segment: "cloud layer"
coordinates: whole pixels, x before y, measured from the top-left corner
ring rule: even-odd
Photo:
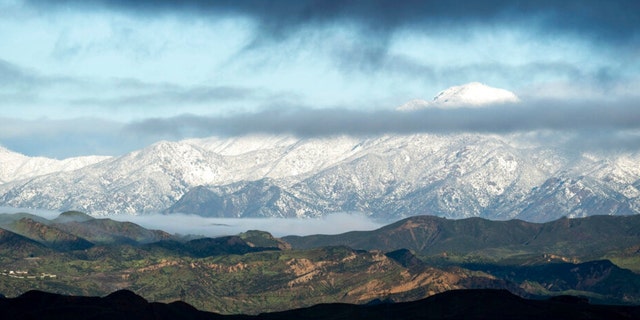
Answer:
[[[441,134],[475,133],[482,134],[523,134],[545,132],[553,134],[537,142],[554,145],[564,142],[575,149],[620,149],[634,151],[640,149],[640,106],[635,99],[621,100],[613,99],[597,101],[575,101],[551,100],[529,101],[513,104],[503,104],[478,108],[460,108],[450,109],[430,108],[406,112],[393,110],[366,111],[343,108],[317,109],[296,106],[275,108],[257,112],[245,112],[219,116],[183,115],[161,118],[150,118],[126,123],[89,118],[62,120],[24,120],[4,118],[0,138],[4,146],[12,150],[20,150],[29,155],[39,154],[57,158],[92,154],[107,155],[118,155],[141,148],[160,140],[176,140],[214,136],[237,136],[255,134],[290,135],[306,138],[351,135],[365,137],[388,134],[414,134],[418,133]]]
[[[243,218],[239,219],[229,218],[209,218],[195,215],[177,214],[165,215],[161,214],[139,215],[135,216],[129,215],[113,215],[108,218],[120,221],[129,221],[140,225],[148,229],[161,230],[174,234],[215,237],[233,235],[250,230],[259,230],[266,231],[277,237],[281,237],[289,235],[336,234],[352,231],[363,231],[377,229],[394,221],[373,220],[361,214],[351,213],[333,213],[322,218],[312,219],[257,218]],[[49,210],[42,210],[5,207],[0,207],[0,213],[30,213],[49,219],[55,219],[61,212]]]
[[[150,229],[157,229],[176,234],[187,235],[201,235],[212,237],[235,235],[248,230],[259,230],[266,231],[277,237],[282,237],[288,235],[337,234],[352,231],[374,230],[391,222],[387,221],[375,221],[362,215],[342,213],[335,213],[319,219],[292,219],[266,218],[260,219],[244,218],[240,219],[222,218],[207,218],[199,216],[178,214],[164,215],[114,216],[109,218],[124,221],[130,221]]]
[[[176,117],[148,119],[127,125],[125,130],[136,133],[151,134],[165,134],[177,137],[219,135],[240,135],[256,133],[277,134],[291,134],[305,137],[312,136],[343,135],[374,135],[392,133],[408,134],[415,133],[461,133],[465,132],[488,133],[508,133],[541,130],[574,131],[609,130],[627,130],[640,129],[640,106],[634,101],[573,102],[569,103],[556,101],[540,101],[535,103],[506,104],[482,108],[470,108],[444,109],[430,108],[408,112],[389,110],[367,112],[355,110],[294,108],[290,109],[278,109],[260,112],[221,117],[208,117],[185,115]]]

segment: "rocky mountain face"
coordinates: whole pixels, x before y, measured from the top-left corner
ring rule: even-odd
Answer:
[[[174,213],[179,212],[215,217],[315,217],[337,212],[362,212],[373,217],[394,219],[421,214],[428,214],[451,218],[480,217],[495,219],[516,218],[539,222],[552,220],[563,216],[578,217],[593,215],[626,215],[640,213],[640,151],[580,152],[529,138],[524,134],[499,135],[458,133],[454,134],[390,134],[366,137],[348,136],[309,137],[254,135],[224,138],[216,137],[169,142],[163,141],[119,157],[91,157],[62,160],[30,158],[0,148],[0,206],[83,211],[95,216],[114,214]],[[516,104],[520,101],[513,93],[476,83],[446,89],[430,102],[414,102],[397,112],[423,108],[483,107],[494,104]]]

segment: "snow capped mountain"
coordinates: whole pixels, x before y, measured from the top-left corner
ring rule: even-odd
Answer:
[[[493,104],[512,103],[516,103],[520,101],[516,95],[508,90],[490,87],[486,85],[477,82],[473,82],[464,85],[451,87],[441,92],[434,98],[433,103],[439,106],[446,107],[469,106],[475,107]]]
[[[531,221],[546,221],[564,216],[577,217],[598,214],[640,214],[640,152],[600,154],[590,153],[577,154],[512,135],[468,134],[412,134],[408,135],[383,135],[365,138],[349,136],[313,138],[301,138],[292,136],[252,135],[227,138],[216,137],[170,142],[163,141],[119,157],[89,157],[61,160],[31,158],[0,148],[0,205],[57,210],[80,210],[95,215],[121,214],[170,213],[180,212],[219,217],[315,217],[335,212],[356,211],[379,217],[395,218],[420,214],[430,214],[454,218],[478,216],[495,219],[519,218]],[[513,93],[476,83],[446,89],[424,106],[472,106],[519,101]],[[420,100],[411,103],[420,108]]]
[[[521,101],[514,93],[504,89],[495,88],[476,82],[451,87],[437,94],[432,101],[428,101],[420,99],[414,99],[398,107],[397,110],[404,111],[409,111],[432,107],[439,108],[474,107],[480,107],[499,104],[510,103],[517,103]]]
[[[551,220],[564,215],[579,216],[598,214],[631,214],[640,212],[640,169],[633,164],[640,162],[640,154],[628,154],[612,157],[584,154],[577,160],[564,155],[561,151],[543,147],[522,146],[514,137],[463,134],[443,135],[414,134],[401,136],[391,135],[365,139],[346,137],[315,139],[255,136],[238,137],[228,141],[215,138],[174,142],[161,142],[121,157],[107,159],[73,171],[63,171],[0,184],[0,204],[7,206],[44,208],[57,210],[78,209],[97,215],[120,213],[138,214],[152,212],[183,212],[226,217],[312,217],[339,211],[357,211],[380,217],[399,217],[426,213],[455,218],[479,216],[497,219],[520,218],[533,221]]]
[[[3,202],[9,206],[44,208],[77,208],[95,214],[124,213],[134,214],[154,211],[172,204],[183,195],[187,188],[196,185],[205,184],[218,178],[219,163],[223,163],[223,159],[190,144],[180,143],[159,142],[142,150],[133,152],[117,158],[110,158],[74,171],[62,172],[36,177],[32,179],[14,181],[1,186],[0,189],[9,191],[2,196]]]
[[[357,140],[348,138],[325,140],[320,139],[308,144],[292,137],[268,138],[259,136],[237,138],[224,142],[218,139],[190,140],[182,142],[160,142],[141,150],[116,158],[110,158],[74,171],[62,171],[47,175],[38,174],[29,179],[15,179],[0,186],[0,202],[8,206],[58,209],[63,208],[75,208],[95,214],[158,212],[172,205],[190,188],[203,185],[222,185],[246,180],[251,181],[268,177],[277,178],[303,176],[309,172],[319,170],[349,155]],[[246,146],[247,153],[236,154]]]

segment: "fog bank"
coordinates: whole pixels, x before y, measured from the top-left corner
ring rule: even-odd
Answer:
[[[259,230],[266,231],[277,237],[289,235],[338,234],[350,231],[361,231],[372,230],[382,227],[390,222],[380,221],[372,219],[360,214],[336,213],[322,218],[307,218],[303,219],[283,218],[210,218],[193,215],[179,214],[163,215],[159,214],[134,216],[126,215],[109,216],[109,218],[120,221],[129,221],[140,225],[146,228],[163,230],[170,233],[185,235],[191,234],[212,237],[231,235],[235,235],[248,230]]]

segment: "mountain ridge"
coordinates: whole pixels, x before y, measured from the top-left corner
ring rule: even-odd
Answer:
[[[96,217],[114,214],[183,213],[220,217],[318,217],[337,212],[360,212],[375,218],[394,219],[415,215],[428,214],[451,218],[483,217],[500,220],[516,218],[538,222],[551,221],[563,216],[578,217],[603,214],[622,215],[640,214],[640,151],[601,152],[575,149],[562,143],[546,141],[544,133],[478,134],[459,132],[447,134],[382,134],[367,136],[344,135],[309,137],[261,134],[181,140],[176,142],[162,141],[117,157],[89,157],[60,160],[28,157],[0,148],[0,205],[19,208],[35,208],[57,210],[80,210]],[[513,92],[474,82],[442,90],[431,102],[412,100],[395,112],[410,112],[422,108],[474,108],[485,107],[518,108],[519,99]]]
[[[594,216],[577,219],[562,218],[554,221],[543,223],[533,223],[520,220],[494,221],[476,217],[454,220],[431,216],[418,216],[410,217],[371,231],[355,231],[334,235],[288,236],[281,238],[295,249],[306,249],[325,246],[348,245],[356,249],[392,251],[403,249],[408,249],[422,256],[438,257],[447,255],[479,258],[484,260],[509,259],[513,258],[528,259],[534,256],[553,255],[569,261],[573,258],[580,260],[599,259],[611,252],[619,252],[634,246],[640,234],[640,215],[631,216]],[[494,250],[500,248],[500,255]]]
[[[553,148],[523,144],[515,137],[464,134],[444,136],[425,134],[359,139],[352,137],[330,138],[280,138],[253,136],[237,138],[233,148],[222,140],[201,139],[159,143],[123,156],[109,159],[75,170],[48,174],[0,184],[0,203],[5,206],[84,211],[96,216],[115,214],[141,214],[155,212],[177,212],[228,217],[317,217],[335,212],[358,211],[379,218],[398,218],[421,214],[432,214],[452,218],[476,216],[498,219],[519,218],[539,222],[552,220],[563,216],[578,217],[596,214],[636,214],[640,212],[640,169],[633,164],[640,162],[640,154],[601,155],[583,154],[574,159]],[[244,144],[248,148],[246,153],[237,154]],[[210,195],[191,196],[197,190]],[[274,187],[264,189],[261,184]]]
[[[43,157],[30,157],[10,150],[4,147],[0,146],[0,184],[12,181],[31,178],[37,176],[44,175],[56,172],[63,172],[76,170],[102,161],[112,157],[107,156],[95,156],[97,155],[76,157],[60,160]]]

